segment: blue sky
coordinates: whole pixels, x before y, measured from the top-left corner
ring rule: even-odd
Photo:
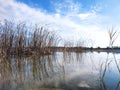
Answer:
[[[47,24],[50,30],[55,30],[63,39],[68,40],[80,40],[78,39],[85,41],[86,45],[89,46],[93,46],[95,47],[100,46],[104,47],[108,46],[109,42],[108,34],[107,32],[107,28],[111,28],[112,26],[116,28],[119,33],[120,31],[120,11],[119,13],[120,7],[120,0],[0,0],[0,19],[1,21],[5,19],[12,20],[13,20],[16,22],[22,21],[26,21],[28,23],[38,23],[42,25],[43,25]],[[120,46],[120,38],[119,36],[114,45],[116,46]]]
[[[58,7],[54,5],[57,4],[63,4],[63,3],[66,5],[63,5],[63,10],[70,8],[69,7],[69,3],[71,3],[71,1],[74,3],[81,5],[79,6],[82,7],[82,12],[84,12],[90,10],[91,7],[95,5],[97,1],[95,0],[87,0],[87,3],[86,0],[16,0],[16,1],[25,3],[26,4],[30,6],[30,7],[43,9],[50,13],[56,13],[55,7],[56,8]],[[65,7],[67,8],[64,8]]]

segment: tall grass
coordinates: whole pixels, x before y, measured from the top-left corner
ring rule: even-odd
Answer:
[[[44,54],[42,55],[46,54],[50,54],[51,52],[49,47],[56,46],[57,46],[60,40],[60,36],[59,38],[54,32],[50,31],[46,28],[42,26],[36,25],[31,28],[30,28],[25,24],[27,23],[21,22],[23,23],[18,23],[18,24],[5,20],[4,22],[0,23],[0,32],[1,30],[0,35],[0,55],[3,56],[11,55],[12,54],[17,55],[36,54]]]
[[[117,31],[113,26],[112,28],[108,29],[109,41],[109,46],[112,50],[113,51],[114,50],[113,46],[115,42],[118,37],[119,33]],[[113,60],[109,60],[109,52],[107,56],[106,62],[101,64],[100,69],[100,75],[101,73],[100,77],[103,82],[106,72],[106,71],[110,64]],[[120,70],[116,57],[114,53],[112,53],[113,55],[114,60],[117,68],[120,74]]]
[[[74,52],[72,51],[76,52],[80,52],[84,49],[85,45],[85,42],[83,40],[79,39],[78,41],[74,41],[68,40],[64,41],[64,53],[65,51],[70,52]]]
[[[119,34],[112,26],[111,30],[110,28],[108,32],[110,40],[109,46],[112,47],[112,51],[113,49],[113,45],[119,35]],[[114,53],[113,53],[114,60],[117,68],[120,74],[120,70],[116,57]]]
[[[108,29],[109,41],[109,47],[113,47],[114,42],[115,42],[119,35],[119,34],[115,28],[113,27]]]

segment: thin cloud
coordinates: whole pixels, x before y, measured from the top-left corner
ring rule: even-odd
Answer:
[[[79,13],[81,10],[81,4],[77,2],[74,2],[74,0],[62,0],[64,1],[60,2],[59,1],[55,3],[56,2],[52,2],[53,5],[55,9],[56,13],[60,13],[62,15],[69,15],[70,13],[70,15]]]

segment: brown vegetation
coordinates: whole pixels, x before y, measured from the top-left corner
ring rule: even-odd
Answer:
[[[5,21],[0,23],[0,32],[1,30],[0,35],[0,56],[3,56],[14,55],[12,54],[17,55],[23,55],[38,54],[42,55],[46,54],[50,54],[51,52],[49,48],[49,47],[53,46],[57,46],[58,42],[59,44],[60,38],[61,37],[59,37],[53,32],[48,30],[44,27],[37,25],[33,26],[35,27],[30,28],[24,23],[18,23],[18,24],[5,20]]]

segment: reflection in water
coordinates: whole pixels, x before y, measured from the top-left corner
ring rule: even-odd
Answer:
[[[102,61],[102,63],[100,69],[100,85],[102,90],[119,90],[120,89],[119,84],[120,77],[119,79],[119,76],[120,74],[119,63],[120,65],[119,61],[119,57],[116,57],[114,53],[110,53],[112,54],[110,56],[108,52],[107,57],[105,62]],[[111,58],[112,56],[112,60]],[[103,66],[104,63],[104,67]],[[116,89],[115,87],[116,85]],[[115,70],[112,70],[113,69]],[[111,87],[108,87],[109,86]]]
[[[115,63],[110,53],[109,58],[106,59],[107,54],[105,53],[89,53],[91,52],[85,53],[78,53],[64,52],[62,53],[57,53],[53,55],[46,56],[42,57],[44,56],[38,57],[40,56],[22,57],[16,57],[12,56],[8,58],[1,58],[0,61],[0,90],[48,90],[48,88],[59,90],[82,90],[80,89],[87,90],[91,89],[94,90],[119,90],[120,88],[120,79],[119,75],[120,75],[116,67],[116,61]],[[100,73],[104,73],[106,63],[108,65],[105,72],[104,80],[100,80],[99,76],[104,75]],[[120,56],[119,53],[116,57],[117,65],[119,65],[120,64],[119,60]],[[100,65],[102,65],[103,62],[103,66]]]

